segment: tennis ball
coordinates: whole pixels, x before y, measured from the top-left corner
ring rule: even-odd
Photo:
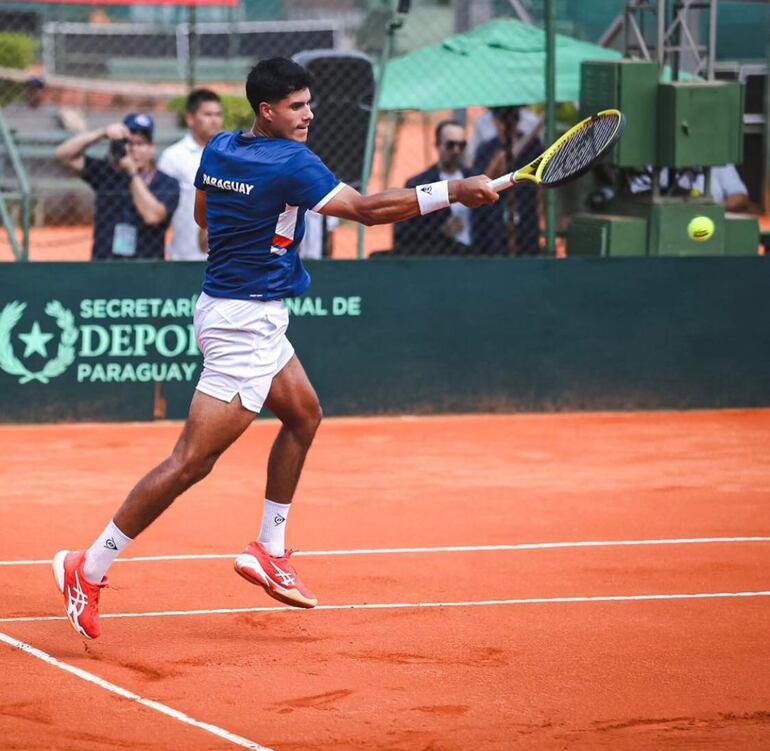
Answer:
[[[713,221],[709,218],[704,216],[699,216],[692,219],[687,226],[687,231],[690,238],[698,242],[703,242],[707,240],[714,234],[715,228]]]

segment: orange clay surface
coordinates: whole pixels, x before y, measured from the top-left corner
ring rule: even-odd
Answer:
[[[287,610],[234,574],[229,558],[131,561],[140,556],[235,554],[255,533],[259,522],[266,456],[278,424],[259,420],[219,462],[212,475],[182,498],[130,547],[109,573],[114,588],[103,593],[103,635],[86,643],[63,621],[63,605],[46,562],[58,548],[90,544],[137,478],[166,455],[180,430],[179,423],[24,426],[0,426],[3,465],[0,489],[0,632],[58,660],[239,737],[241,746],[279,751],[369,749],[440,751],[459,749],[762,749],[770,736],[770,451],[770,409],[716,412],[329,419],[323,424],[309,458],[289,524],[289,544],[323,555],[296,556],[296,566],[323,606],[385,604],[376,609]],[[0,726],[3,749],[226,749],[239,747],[235,741],[159,713],[0,641]],[[530,544],[674,539],[700,540],[691,543],[447,551],[446,546],[512,546]],[[552,598],[718,594],[739,596],[669,599],[556,601]],[[428,552],[331,553],[375,548],[431,548]],[[713,537],[765,539],[705,542]],[[464,603],[456,606],[418,607],[427,603]],[[251,612],[206,611],[267,608]]]

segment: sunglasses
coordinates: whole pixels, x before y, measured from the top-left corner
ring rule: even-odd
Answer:
[[[456,141],[452,140],[448,140],[443,143],[444,147],[448,149],[457,149],[464,150],[467,146],[467,141],[465,140]]]

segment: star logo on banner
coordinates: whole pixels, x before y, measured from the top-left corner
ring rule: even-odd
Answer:
[[[26,346],[23,357],[28,357],[33,353],[38,354],[44,357],[48,358],[47,347],[47,343],[53,338],[53,334],[43,332],[36,320],[30,331],[25,334],[19,334],[19,338],[24,342]]]
[[[49,301],[45,306],[45,313],[52,318],[62,333],[57,337],[57,344],[51,344],[55,350],[55,357],[48,359],[48,346],[54,334],[44,333],[37,320],[28,332],[17,334],[18,338],[25,344],[24,360],[34,354],[46,358],[47,362],[37,371],[30,370],[15,354],[12,340],[15,328],[20,322],[28,303],[15,300],[6,304],[0,311],[0,370],[12,376],[18,376],[18,383],[23,384],[35,381],[44,384],[49,383],[51,379],[60,375],[74,362],[76,354],[75,346],[79,333],[73,313],[56,300]]]

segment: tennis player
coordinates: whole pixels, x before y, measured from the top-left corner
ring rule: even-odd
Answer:
[[[106,573],[115,558],[181,494],[209,474],[218,458],[249,426],[265,404],[282,423],[269,455],[262,521],[258,535],[235,560],[235,570],[248,581],[264,588],[268,595],[292,607],[311,608],[318,604],[315,595],[300,581],[285,545],[285,529],[303,464],[322,417],[320,402],[286,335],[289,314],[282,300],[305,293],[311,281],[296,251],[304,232],[304,215],[307,210],[371,225],[400,221],[445,208],[456,201],[472,208],[498,200],[485,175],[439,182],[365,196],[340,181],[305,144],[311,122],[311,76],[303,67],[285,58],[260,61],[248,75],[245,92],[257,118],[251,132],[224,132],[212,138],[203,152],[196,178],[195,221],[208,232],[210,250],[203,286],[194,317],[197,342],[204,356],[203,368],[184,428],[170,456],[138,482],[106,527],[87,550],[57,552],[52,567],[71,625],[82,636],[93,639],[100,635],[99,594],[107,584]]]

